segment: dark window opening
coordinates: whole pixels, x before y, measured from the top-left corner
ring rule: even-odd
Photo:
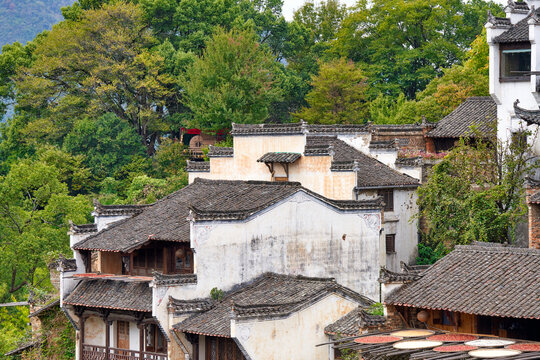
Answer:
[[[392,254],[396,252],[395,249],[395,234],[387,234],[386,237],[386,253],[388,254]]]
[[[193,273],[194,268],[193,265],[193,251],[186,245],[176,247],[172,249],[172,257],[171,255],[172,262],[170,268],[170,272],[175,273],[182,273],[186,274]]]
[[[145,351],[149,352],[160,353],[167,353],[166,341],[163,335],[157,325],[153,324],[149,324],[145,326]]]
[[[152,271],[164,272],[163,259],[163,248],[149,248],[147,249],[140,249],[136,251],[133,255],[133,275],[147,275],[152,274]]]
[[[531,71],[531,53],[530,44],[519,44],[517,45],[508,46],[501,45],[500,56],[500,80],[529,80],[529,74],[524,74],[519,72]]]
[[[394,193],[392,189],[387,189],[389,190],[380,190],[379,192],[379,196],[382,196],[385,204],[384,209],[384,211],[393,211],[394,209]]]

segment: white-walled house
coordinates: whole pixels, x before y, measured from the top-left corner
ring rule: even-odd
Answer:
[[[306,188],[332,199],[345,200],[374,199],[381,195],[385,204],[383,222],[383,236],[385,240],[386,257],[385,267],[398,271],[401,261],[408,263],[415,262],[418,237],[417,222],[413,218],[418,211],[416,189],[419,185],[419,180],[396,170],[394,165],[397,158],[398,148],[389,143],[394,141],[372,143],[373,129],[368,125],[309,125],[303,122],[287,124],[232,124],[233,148],[210,147],[208,162],[188,162],[189,182],[196,178],[240,180],[289,181],[300,182]]]
[[[292,182],[236,181],[198,179],[186,187],[149,206],[133,207],[96,205],[95,222],[102,223],[105,217],[125,215],[122,219],[108,224],[99,231],[95,225],[71,226],[72,247],[77,261],[77,271],[63,274],[62,304],[77,326],[77,360],[86,360],[109,355],[109,359],[196,359],[200,360],[243,359],[278,359],[296,350],[280,348],[279,344],[286,341],[296,344],[297,359],[328,359],[328,348],[316,348],[312,341],[329,340],[323,329],[355,308],[368,306],[380,297],[378,279],[380,266],[386,264],[382,235],[382,202],[379,198],[363,200],[331,200]],[[226,310],[227,333],[198,333],[192,328],[183,328],[188,318]],[[223,346],[239,356],[228,358],[211,351],[213,346]],[[267,296],[251,296],[254,286],[267,289]],[[224,293],[223,301],[217,301],[210,295]],[[257,337],[270,335],[266,342]]]
[[[486,25],[489,48],[489,87],[491,96],[497,105],[497,137],[504,142],[509,142],[525,130],[531,131],[532,135],[528,140],[534,147],[534,152],[540,155],[540,143],[537,136],[538,124],[540,124],[539,98],[540,84],[540,48],[538,43],[540,39],[540,0],[529,0],[522,2],[509,2],[505,9],[506,13],[506,18],[498,18],[490,15]]]

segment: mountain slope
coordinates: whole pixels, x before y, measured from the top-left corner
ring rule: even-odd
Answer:
[[[0,0],[0,46],[17,41],[24,43],[31,40],[40,32],[44,30],[50,29],[52,25],[62,20],[61,7],[70,5],[76,0]]]

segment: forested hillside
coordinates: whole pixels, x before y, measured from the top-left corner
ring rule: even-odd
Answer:
[[[4,45],[0,59],[0,116],[12,103],[16,110],[0,128],[0,302],[26,300],[30,292],[44,296],[53,291],[48,278],[47,264],[59,253],[71,257],[67,234],[69,221],[84,223],[92,221],[90,214],[94,197],[105,203],[149,203],[187,184],[185,147],[179,140],[180,129],[196,127],[208,132],[227,131],[233,123],[287,122],[302,119],[314,123],[415,123],[423,117],[436,122],[469,96],[488,95],[488,49],[483,32],[488,10],[502,16],[501,6],[481,0],[387,0],[360,1],[355,8],[347,8],[332,0],[320,4],[306,3],[289,23],[282,17],[280,0],[143,0],[133,1],[81,0],[63,10],[63,22],[25,44]],[[0,355],[28,337],[26,308],[0,309]],[[29,1],[1,0],[2,11],[23,11],[35,26],[39,6],[59,8],[68,1]],[[10,34],[16,25],[1,28]],[[41,357],[57,352],[44,349]]]
[[[38,1],[30,0],[0,0],[0,40],[0,46],[18,41],[24,43],[33,39],[36,35],[44,30],[51,29],[52,25],[57,23],[63,19],[60,11],[61,7],[67,6],[72,4],[75,0],[42,0]]]

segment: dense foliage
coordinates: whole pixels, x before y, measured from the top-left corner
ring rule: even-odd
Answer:
[[[36,34],[41,18],[36,9],[53,5],[65,19],[48,31],[3,47],[0,56],[0,117],[11,111],[0,127],[0,301],[26,300],[30,291],[47,293],[51,291],[46,262],[60,253],[70,256],[67,232],[69,219],[77,223],[89,222],[92,197],[106,203],[150,203],[186,185],[186,149],[180,138],[181,128],[198,127],[207,132],[228,131],[232,123],[288,122],[301,118],[314,123],[413,123],[425,115],[429,121],[436,121],[454,109],[466,96],[487,94],[487,45],[482,30],[489,8],[496,16],[503,13],[499,5],[481,0],[388,0],[360,1],[350,9],[333,0],[305,3],[288,22],[281,16],[281,0],[130,0],[27,1],[0,0],[0,18],[10,33],[15,29]],[[500,212],[500,198],[493,204],[493,197],[508,189],[502,185],[485,196],[467,200],[483,210],[475,222],[483,224],[490,219],[489,235],[503,240],[502,225],[511,224],[519,213]],[[4,353],[26,334],[26,309],[13,308],[0,311],[0,353]],[[23,9],[32,19],[32,26],[17,25],[13,12]],[[438,169],[442,183],[455,170],[450,159]],[[459,228],[464,241],[488,236]],[[38,356],[53,358],[70,358],[51,349]],[[446,187],[442,198],[459,185],[466,190],[469,182]],[[63,332],[51,343],[60,344],[71,336]]]
[[[426,242],[433,251],[423,248],[424,253],[419,255],[426,259],[447,253],[457,244],[469,244],[474,241],[506,243],[513,243],[516,227],[526,213],[524,181],[538,165],[530,156],[530,148],[523,139],[516,136],[510,144],[502,143],[495,140],[473,140],[462,139],[459,145],[455,148],[438,164],[434,166],[427,182],[418,189],[419,198],[418,203],[421,210],[419,216],[424,216],[427,228],[425,236]]]

